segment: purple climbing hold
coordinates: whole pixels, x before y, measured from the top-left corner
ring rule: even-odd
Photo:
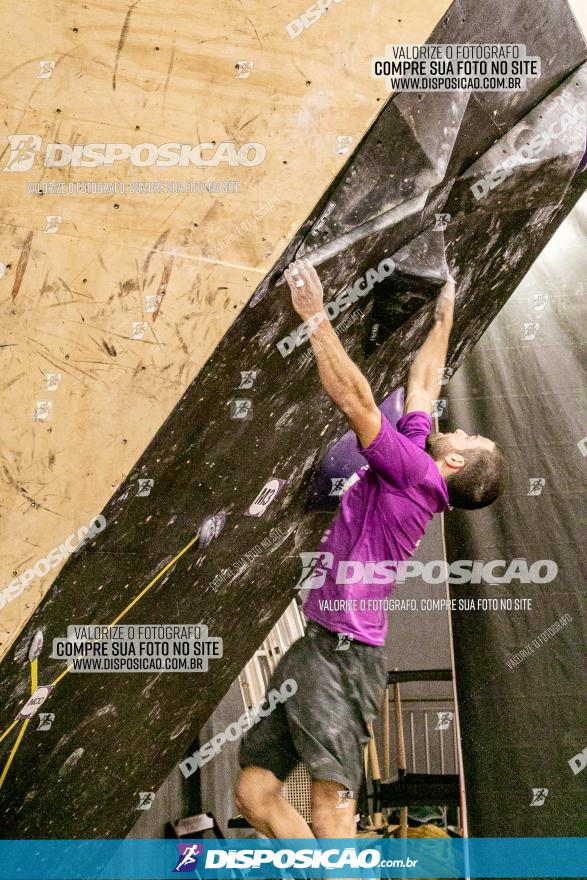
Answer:
[[[359,450],[355,433],[350,429],[339,439],[325,456],[317,473],[312,482],[306,507],[309,510],[326,510],[335,509],[348,479],[362,467],[368,463]],[[404,393],[403,388],[399,388],[387,397],[380,405],[380,410],[394,426],[403,413],[404,399]]]

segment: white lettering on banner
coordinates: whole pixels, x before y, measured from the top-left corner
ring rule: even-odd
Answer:
[[[316,869],[321,868],[330,870],[345,867],[357,870],[362,869],[368,870],[380,865],[381,853],[375,849],[330,848],[323,850],[310,848],[294,850],[285,848],[280,850],[262,849],[243,849],[224,850],[207,848],[205,868],[240,869],[258,869],[263,865],[271,865],[277,869],[292,868],[304,869],[311,868]],[[418,860],[411,860],[414,867]]]

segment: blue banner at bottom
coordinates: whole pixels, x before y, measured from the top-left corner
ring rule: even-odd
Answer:
[[[313,878],[415,878],[564,878],[587,877],[587,840],[580,838],[415,839],[361,838],[344,840],[268,840],[264,839],[152,840],[26,840],[0,840],[0,880],[158,880],[183,876],[200,880],[223,880],[227,878],[309,880]]]

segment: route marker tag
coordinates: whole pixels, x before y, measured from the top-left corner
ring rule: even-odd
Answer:
[[[18,717],[22,719],[28,719],[32,718],[50,695],[54,687],[50,686],[39,686],[31,696],[19,713]]]
[[[273,478],[266,483],[249,507],[245,514],[246,516],[261,517],[269,505],[274,499],[281,489],[285,482],[277,478]]]

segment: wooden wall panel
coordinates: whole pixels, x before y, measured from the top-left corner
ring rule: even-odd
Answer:
[[[356,145],[388,96],[383,83],[369,78],[370,57],[382,53],[385,43],[423,42],[449,5],[448,0],[342,0],[294,40],[285,27],[311,4],[290,0],[269,6],[260,0],[198,0],[115,2],[111,0],[81,4],[32,0],[16,12],[3,4],[4,50],[0,63],[0,170],[10,161],[8,135],[40,135],[45,143],[141,143],[260,142],[268,148],[264,162],[256,167],[180,168],[136,167],[121,161],[108,168],[43,168],[37,158],[31,171],[0,172],[0,384],[3,416],[0,428],[0,590],[102,508],[235,318],[250,295],[347,158],[337,152],[337,137],[349,135]],[[37,182],[170,182],[238,180],[239,192],[45,195],[28,194],[27,184]],[[0,657],[4,654],[58,573],[56,568],[0,610]],[[53,405],[48,421],[33,421],[34,403],[49,399]],[[157,315],[147,311],[146,297],[164,293]],[[253,61],[249,78],[237,78],[236,62]],[[56,62],[50,78],[38,78],[42,60]],[[131,339],[133,321],[147,323],[143,339]],[[57,390],[46,390],[46,373],[62,374]],[[46,232],[48,215],[62,217],[56,232]]]

